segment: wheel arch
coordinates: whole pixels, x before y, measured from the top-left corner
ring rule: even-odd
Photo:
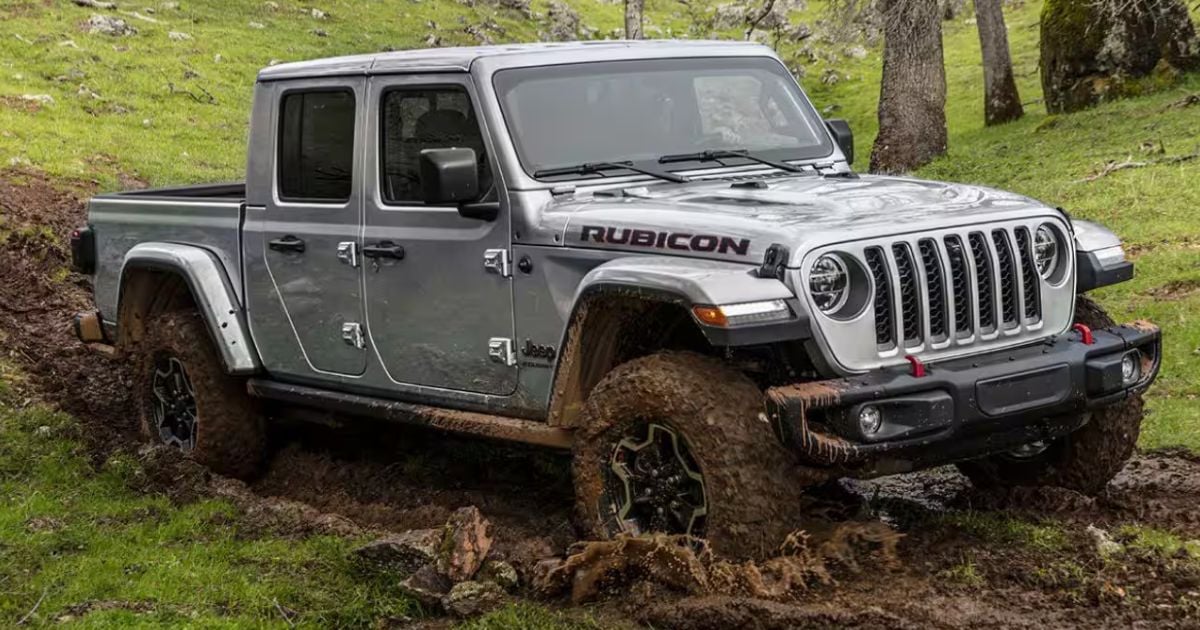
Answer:
[[[238,301],[229,277],[218,258],[206,249],[192,245],[150,242],[137,245],[127,252],[122,263],[118,301],[117,340],[124,345],[138,342],[144,336],[147,322],[158,313],[189,308],[196,310],[203,319],[227,373],[240,375],[257,373],[261,368],[261,363],[252,339],[242,306]]]
[[[731,338],[729,331],[699,324],[692,313],[692,307],[781,299],[795,302],[792,292],[778,279],[757,277],[747,265],[667,257],[632,257],[613,260],[590,271],[579,284],[561,344],[562,349],[553,381],[548,420],[552,426],[575,427],[589,393],[611,369],[627,361],[662,350],[686,350],[716,356],[731,346],[775,341],[775,337],[761,335],[762,326],[743,339]],[[808,331],[806,318],[804,324],[781,332],[783,336],[803,337]]]

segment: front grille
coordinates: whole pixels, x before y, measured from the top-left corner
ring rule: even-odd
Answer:
[[[1027,325],[1041,320],[1040,285],[1033,259],[1028,230],[1023,227],[949,235],[939,238],[904,240],[863,249],[866,265],[874,281],[875,342],[880,350],[892,347],[899,338],[904,347],[919,347],[926,341],[933,344],[970,337],[977,331],[984,336],[996,332],[998,323],[1005,329],[1020,326],[1019,313]]]
[[[876,345],[881,349],[889,349],[895,346],[893,311],[890,303],[891,283],[882,249],[877,247],[867,248],[864,253],[868,267],[871,272],[875,287],[874,300]]]
[[[892,248],[897,273],[899,277],[898,286],[902,320],[902,338],[906,345],[914,345],[920,343],[922,339],[921,307],[919,283],[910,247],[905,243],[894,244]]]

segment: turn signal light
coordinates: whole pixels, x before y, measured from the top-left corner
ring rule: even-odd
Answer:
[[[716,306],[694,306],[692,310],[694,315],[699,322],[711,326],[729,328],[744,325],[757,324],[789,320],[792,316],[791,310],[784,300],[769,300],[767,301],[753,302]]]

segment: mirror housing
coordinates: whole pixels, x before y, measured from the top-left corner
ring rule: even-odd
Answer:
[[[846,158],[848,164],[852,165],[854,161],[854,146],[853,133],[848,122],[843,119],[830,119],[825,121],[826,126]]]
[[[479,196],[479,182],[477,158],[474,150],[469,148],[422,149],[419,160],[420,183],[423,201],[429,205],[456,205],[476,201]]]

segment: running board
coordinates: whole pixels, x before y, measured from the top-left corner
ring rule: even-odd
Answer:
[[[572,432],[564,429],[552,427],[545,423],[503,416],[434,407],[375,397],[347,393],[262,379],[252,378],[247,381],[247,390],[252,396],[301,406],[407,424],[428,427],[454,433],[561,449],[571,449]]]

